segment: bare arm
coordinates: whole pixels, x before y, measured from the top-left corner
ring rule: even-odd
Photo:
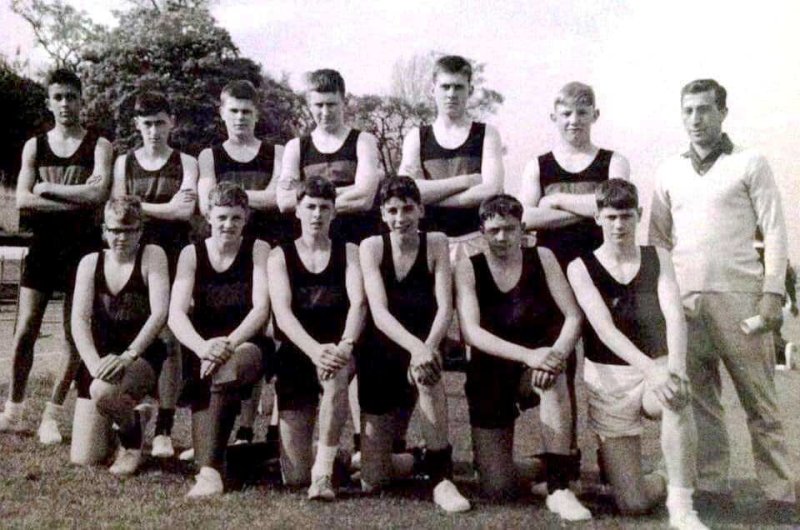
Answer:
[[[280,175],[277,183],[276,200],[279,209],[281,213],[290,213],[295,210],[297,202],[296,191],[301,179],[300,168],[300,142],[298,138],[294,138],[288,142],[283,152]]]
[[[358,160],[354,184],[338,190],[335,206],[337,213],[368,212],[372,207],[374,199],[381,177],[378,159],[378,149],[377,142],[374,136],[365,132],[361,132],[358,139],[357,148],[357,156]]]
[[[197,160],[187,154],[180,153],[183,170],[183,178],[180,189],[169,202],[158,204],[154,203],[142,202],[142,209],[146,216],[157,219],[166,220],[173,220],[188,221],[194,212],[196,203],[197,195],[198,167]]]
[[[546,355],[505,340],[489,332],[480,326],[480,310],[477,297],[474,272],[471,261],[466,259],[458,262],[455,269],[456,293],[456,303],[460,325],[466,343],[488,354],[505,359],[520,362],[532,367],[538,367],[544,360]]]
[[[142,271],[148,288],[150,311],[150,315],[135,338],[127,348],[139,357],[151,344],[156,338],[166,323],[168,316],[170,291],[168,266],[165,252],[158,245],[147,245],[142,256]]]
[[[567,280],[553,253],[549,249],[541,247],[537,249],[545,274],[547,285],[554,300],[565,319],[558,337],[553,346],[563,362],[571,354],[580,335],[583,320],[582,314]]]
[[[202,215],[206,215],[208,211],[208,195],[210,191],[217,183],[217,181],[214,164],[214,156],[211,148],[206,148],[199,154],[198,161],[199,176],[197,184],[199,210]]]
[[[433,253],[434,261],[434,284],[437,309],[431,329],[424,343],[431,349],[437,350],[445,336],[451,323],[453,315],[453,272],[450,264],[448,242],[445,235],[431,232],[428,236],[428,250]]]
[[[228,335],[228,341],[231,347],[235,348],[263,330],[269,317],[269,306],[267,264],[270,248],[268,244],[257,239],[253,247],[253,273],[252,296],[252,308],[236,329]]]
[[[35,164],[37,144],[36,143],[36,138],[31,138],[25,143],[22,154],[21,168],[18,178],[16,189],[16,205],[19,210],[28,211],[56,212],[61,211],[73,211],[78,209],[79,207],[73,204],[49,199],[41,196],[33,192],[34,187],[36,180],[36,173]]]
[[[574,224],[582,219],[571,212],[558,210],[540,204],[542,197],[538,160],[534,159],[528,162],[523,173],[520,192],[520,201],[523,205],[523,221],[526,228],[530,230],[555,229]]]
[[[249,206],[255,210],[268,211],[277,211],[278,207],[276,194],[281,173],[282,160],[284,149],[283,145],[274,145],[274,158],[272,176],[269,183],[265,189],[261,190],[249,190],[246,192],[248,196]]]
[[[113,159],[113,149],[111,143],[101,136],[97,141],[94,153],[94,165],[92,175],[83,185],[68,185],[45,182],[38,182],[33,189],[34,193],[53,200],[62,201],[79,205],[87,205],[91,206],[103,203],[108,199],[111,177],[111,170]]]
[[[662,249],[657,248],[660,270],[657,287],[660,309],[665,318],[668,353],[668,367],[670,372],[678,375],[682,378],[686,378],[687,328],[679,289],[669,253]]]
[[[498,131],[493,127],[487,125],[482,151],[482,160],[480,178],[480,182],[463,191],[448,197],[438,202],[439,206],[456,207],[470,207],[477,206],[487,198],[503,191],[504,181],[504,167],[502,157],[502,142]]]
[[[594,284],[582,261],[576,258],[568,267],[567,272],[570,284],[580,306],[592,327],[604,345],[624,361],[647,374],[656,368],[656,363],[635,346],[614,324],[612,316],[601,295]]]
[[[93,253],[83,257],[79,265],[76,275],[73,302],[71,313],[71,325],[74,342],[80,356],[90,373],[94,376],[101,359],[95,345],[91,329],[93,316],[94,282],[94,274],[98,259],[98,253]]]
[[[193,245],[189,245],[182,250],[178,261],[175,279],[173,283],[170,303],[168,324],[170,329],[179,341],[199,357],[206,347],[206,340],[200,336],[189,318],[189,311],[191,306],[195,280],[196,266],[196,253]]]
[[[356,245],[348,243],[346,246],[347,260],[346,271],[346,290],[350,306],[348,311],[344,331],[343,329],[342,338],[346,338],[354,341],[359,338],[363,330],[367,312],[367,301],[364,293],[363,282],[359,260],[358,249]]]
[[[569,212],[581,217],[582,218],[593,218],[597,211],[595,193],[589,193],[575,194],[569,193],[557,193],[543,197],[538,206]],[[630,166],[626,158],[618,153],[614,153],[609,163],[609,178],[617,178],[628,180],[630,175]]]
[[[401,164],[398,174],[410,176],[415,179],[421,193],[423,204],[437,204],[442,200],[453,195],[464,191],[481,182],[480,174],[454,176],[446,179],[433,180],[425,179],[421,164],[420,153],[420,137],[418,128],[413,128],[406,136],[403,143]]]

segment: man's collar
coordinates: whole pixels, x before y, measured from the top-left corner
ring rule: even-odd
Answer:
[[[690,159],[693,167],[698,174],[703,175],[710,170],[713,165],[722,154],[731,154],[734,148],[733,144],[726,133],[723,133],[717,143],[708,154],[705,158],[701,158],[694,148],[694,146],[690,144],[689,150],[681,156]]]

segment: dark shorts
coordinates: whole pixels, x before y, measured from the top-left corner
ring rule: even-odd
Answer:
[[[95,252],[101,248],[100,236],[95,237],[85,237],[80,240],[73,240],[69,243],[34,237],[24,260],[24,266],[20,282],[21,286],[45,293],[62,292],[71,296],[79,263],[84,255]]]
[[[531,371],[524,364],[488,355],[473,349],[471,358],[467,368],[465,391],[469,409],[470,423],[472,427],[487,429],[501,429],[512,427],[520,412],[538,405],[539,397],[533,390],[531,383]]]
[[[201,361],[197,355],[186,347],[182,347],[183,363],[183,386],[179,400],[180,406],[190,406],[193,411],[207,408],[211,394],[211,382],[209,378],[203,379],[200,375]],[[245,343],[254,344],[261,352],[261,375],[269,379],[275,374],[275,344],[271,338],[261,335],[249,338]],[[242,388],[242,399],[249,398],[251,391],[251,387]]]
[[[356,355],[359,401],[362,412],[375,415],[383,415],[399,410],[410,410],[416,405],[417,389],[409,382],[408,373],[411,358],[408,352],[383,336],[378,336],[375,330],[376,335],[371,335]]]
[[[299,410],[317,406],[322,392],[322,388],[319,381],[316,366],[307,355],[287,340],[281,344],[277,351],[277,378],[275,386],[279,410]]]
[[[157,379],[159,375],[164,361],[167,355],[166,347],[162,341],[156,338],[150,346],[146,349],[141,358],[149,363],[153,370]],[[90,398],[90,388],[93,378],[90,373],[85,364],[81,362],[75,381],[77,392],[79,398]],[[101,354],[101,358],[110,353],[106,352]],[[115,352],[115,354],[122,353],[121,351]]]

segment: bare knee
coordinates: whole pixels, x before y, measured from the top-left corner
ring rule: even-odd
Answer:
[[[96,408],[102,412],[112,409],[114,405],[120,398],[119,388],[115,385],[99,379],[94,379],[91,384],[89,390],[91,398],[95,403]]]

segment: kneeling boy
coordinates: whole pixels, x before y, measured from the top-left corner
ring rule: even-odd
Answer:
[[[641,212],[635,185],[620,179],[612,179],[599,185],[596,194],[596,221],[603,233],[603,243],[598,249],[574,260],[568,267],[568,277],[591,326],[585,345],[584,377],[588,393],[589,423],[599,438],[604,468],[613,488],[618,507],[625,513],[644,513],[666,498],[671,527],[682,529],[704,529],[692,506],[696,438],[689,400],[689,385],[686,376],[687,335],[679,291],[668,252],[654,247],[636,246],[635,235]],[[662,421],[661,444],[666,466],[667,481],[657,473],[644,475],[641,461],[641,438],[643,417],[658,418]]]
[[[433,498],[437,505],[449,512],[467,511],[471,506],[452,483],[452,449],[448,440],[447,404],[438,349],[452,318],[452,281],[447,238],[444,234],[419,232],[419,222],[423,214],[420,192],[413,179],[403,176],[383,181],[380,190],[381,215],[390,233],[371,237],[361,243],[360,255],[366,293],[375,327],[375,341],[357,357],[360,402],[363,416],[361,477],[363,488],[369,491],[388,481],[392,470],[391,453],[396,414],[404,410],[418,395],[422,430],[426,445],[424,465],[433,485]]]

